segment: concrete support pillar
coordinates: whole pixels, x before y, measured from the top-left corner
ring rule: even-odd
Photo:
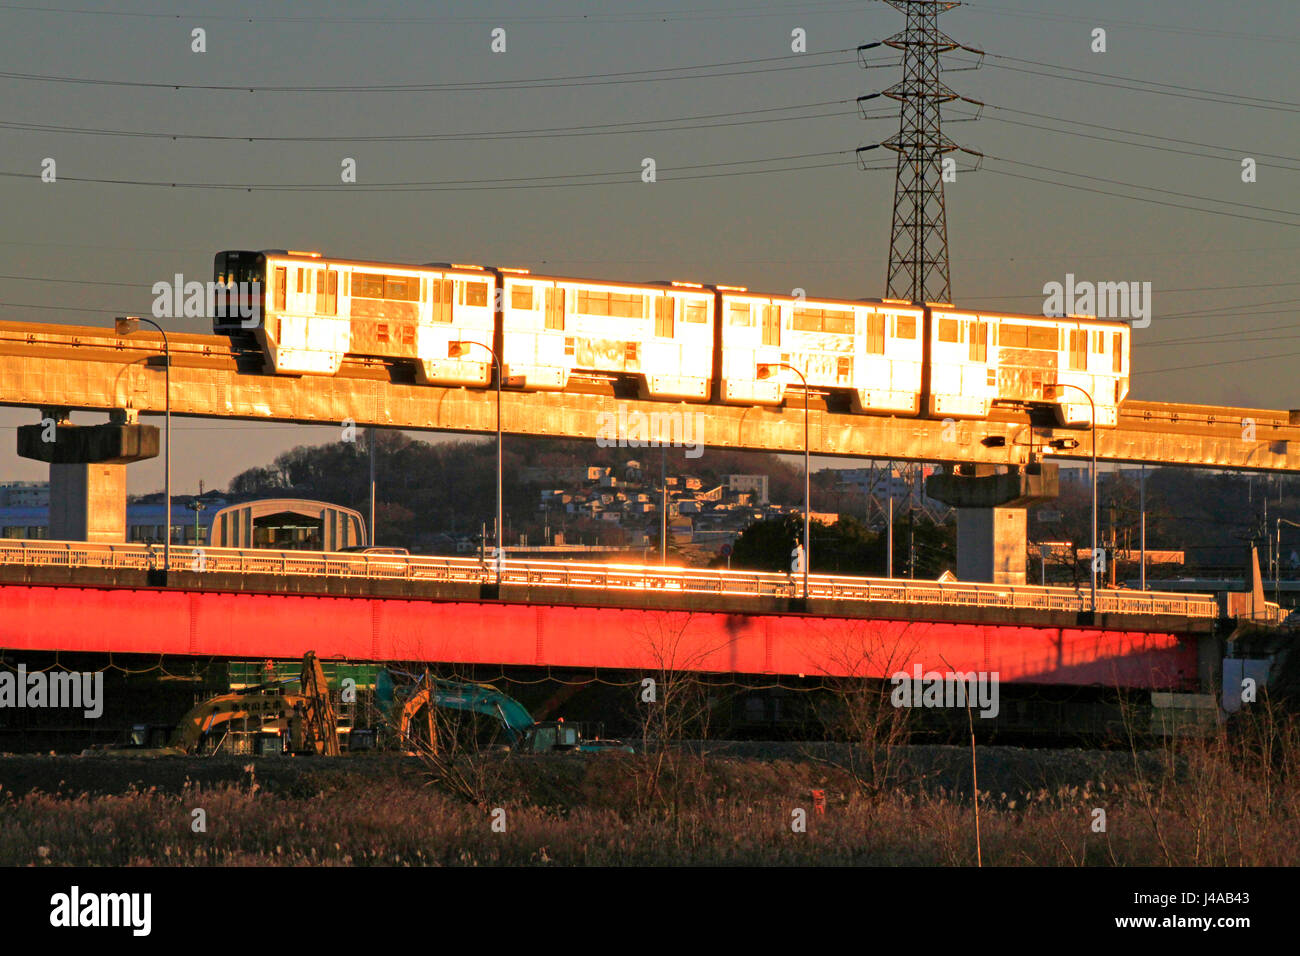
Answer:
[[[1035,463],[1025,467],[984,465],[951,467],[943,473],[930,476],[926,482],[926,495],[957,509],[957,576],[959,580],[1013,585],[1026,583],[1027,539],[1027,507],[1056,498],[1059,486],[1057,465]]]
[[[56,540],[111,543],[124,541],[126,536],[126,466],[121,464],[80,463],[76,464],[51,463],[50,468],[50,492],[49,537]]]
[[[95,542],[123,542],[126,535],[126,464],[157,456],[159,449],[158,427],[138,424],[130,413],[114,413],[112,423],[94,426],[78,426],[71,423],[66,409],[42,410],[41,424],[19,426],[17,440],[19,456],[50,463],[49,535],[52,539]]]
[[[1014,585],[1026,585],[1027,509],[1018,507],[997,508],[958,508],[957,513],[957,576],[961,581],[984,582]]]

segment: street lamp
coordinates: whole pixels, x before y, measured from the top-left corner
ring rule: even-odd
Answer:
[[[806,601],[809,595],[808,580],[810,561],[810,490],[809,445],[808,390],[806,379],[803,372],[789,364],[780,362],[758,364],[757,374],[758,380],[765,380],[771,377],[775,369],[784,368],[794,372],[799,378],[803,387],[804,397],[804,476],[805,494],[803,548],[803,596]]]
[[[166,501],[164,555],[164,575],[168,574],[170,569],[171,519],[172,500],[171,495],[170,442],[170,357],[168,341],[165,332],[159,324],[150,319],[137,316],[115,317],[115,331],[118,336],[127,336],[135,332],[142,321],[156,328],[162,338],[164,352],[163,356],[165,373],[165,433],[164,437],[165,475],[165,497]]]
[[[1090,572],[1091,590],[1091,610],[1095,615],[1097,608],[1097,511],[1098,507],[1096,417],[1095,404],[1090,393],[1082,387],[1068,383],[1057,382],[1055,388],[1073,388],[1081,392],[1089,402],[1091,413],[1090,431],[1091,435],[1091,485],[1092,503]]]
[[[496,370],[496,441],[497,445],[496,466],[496,540],[498,554],[494,563],[497,586],[501,583],[502,566],[504,559],[502,477],[503,467],[501,413],[501,391],[503,379],[502,367],[496,351],[485,343],[469,340],[457,340],[449,342],[448,353],[449,357],[459,357],[465,354],[467,345],[477,345],[485,349],[491,354]]]
[[[1278,518],[1276,522],[1276,546],[1274,553],[1273,569],[1274,573],[1274,603],[1280,603],[1280,564],[1281,560],[1280,545],[1281,526],[1285,524],[1291,527],[1300,528],[1300,523],[1284,518]]]
[[[194,542],[196,548],[202,545],[200,538],[200,512],[206,509],[206,505],[200,498],[196,498],[185,507],[194,512]]]

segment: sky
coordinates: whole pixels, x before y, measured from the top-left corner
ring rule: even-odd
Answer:
[[[862,70],[852,50],[901,30],[904,16],[879,0],[767,3],[744,0],[652,0],[648,4],[351,2],[199,5],[52,3],[0,4],[0,204],[0,316],[9,320],[108,326],[115,314],[150,311],[152,285],[177,273],[206,282],[214,252],[228,248],[296,248],[356,259],[477,262],[624,280],[685,279],[849,298],[885,295],[894,172],[858,169],[853,152],[897,132],[897,105],[878,97],[863,120],[854,102],[899,80],[896,54],[879,46]],[[1300,95],[1296,91],[1300,6],[1292,0],[1019,1],[964,4],[940,18],[952,38],[986,53],[979,68],[945,73],[950,88],[986,106],[949,105],[945,134],[986,157],[977,171],[968,156],[945,189],[953,300],[958,306],[1041,312],[1046,282],[1076,280],[1151,282],[1152,323],[1134,332],[1133,398],[1280,408],[1294,407],[1300,292]],[[213,487],[295,445],[335,440],[337,429],[179,419],[173,421],[173,483],[178,494]],[[46,478],[46,466],[16,458],[14,427],[35,420],[34,410],[0,409],[0,480]],[[129,468],[132,493],[161,488],[161,460]],[[173,319],[167,328],[209,332],[198,319]],[[1242,159],[1255,159],[1255,182],[1242,182]],[[642,182],[644,159],[656,161],[656,182]],[[793,30],[806,32],[806,52],[792,52]],[[342,163],[355,161],[356,183],[342,183]],[[57,182],[41,182],[45,160],[54,159]],[[504,30],[504,53],[492,50],[495,29]],[[1096,28],[1105,30],[1105,52],[1094,52]],[[884,167],[891,153],[865,154]]]

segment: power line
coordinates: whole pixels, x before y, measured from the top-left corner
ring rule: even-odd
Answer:
[[[1100,17],[1085,17],[1028,10],[980,2],[968,5],[970,9],[979,13],[987,13],[997,16],[1013,16],[1019,19],[1026,18],[1084,23],[1091,26],[1116,25],[1142,30],[1175,34],[1289,43],[1300,43],[1300,37],[1270,34],[1261,34],[1200,28],[1160,25],[1141,21],[1123,20],[1108,16]]]
[[[1225,157],[1209,156],[1202,152],[1150,143],[1134,142],[1091,132],[1063,129],[995,116],[988,116],[983,118],[1006,124],[1086,138],[1142,148],[1193,156],[1221,162]],[[1234,159],[1244,155],[1300,164],[1300,158],[1264,152],[1243,147],[1231,147],[1200,143],[1118,128],[1107,125],[1087,123],[1080,121],[1060,119],[1061,122],[1097,129],[1195,146],[1206,149],[1232,153]],[[1045,115],[988,104],[990,109],[1038,117]],[[1300,170],[1300,165],[1294,166],[1275,166],[1275,168],[1291,171]]]
[[[1293,227],[1300,226],[1300,222],[1293,222],[1243,214],[1225,210],[1210,209],[1142,196],[1135,196],[1097,188],[1074,184],[998,169],[985,165],[984,170],[988,173],[1091,193],[1162,206],[1206,213],[1250,221],[1254,221]],[[1131,188],[1138,189],[1148,188],[1138,185],[1124,183]],[[1072,173],[1056,170],[1049,170],[1062,175],[1073,175]]]
[[[1137,370],[1137,374],[1150,375],[1179,371],[1185,371],[1213,367],[1219,367],[1250,362],[1270,361],[1275,359],[1290,358],[1300,356],[1300,352],[1287,353],[1253,356],[1237,359],[1162,368]]]
[[[703,65],[591,74],[562,75],[527,79],[423,84],[392,84],[313,86],[264,86],[172,83],[149,81],[115,80],[47,74],[0,72],[0,79],[106,87],[241,93],[353,93],[487,92],[578,87],[712,78],[830,67],[855,61],[847,59],[825,63],[788,61],[841,55],[852,52],[849,48],[818,53],[796,54],[731,61]],[[783,60],[787,65],[717,72],[699,72],[730,67],[769,63]],[[664,75],[687,72],[691,75]]]
[[[832,0],[832,2],[807,2],[775,10],[766,6],[750,5],[719,8],[715,11],[664,10],[629,13],[610,13],[486,16],[456,16],[302,15],[268,15],[246,16],[212,14],[208,12],[136,12],[59,7],[38,7],[14,4],[0,4],[0,10],[48,14],[72,14],[127,18],[249,23],[320,23],[396,25],[414,23],[487,23],[506,25],[521,23],[536,24],[566,24],[596,22],[630,23],[781,17],[792,15],[823,15],[850,12],[864,7],[864,0]]]
[[[992,156],[986,158],[1033,169],[1086,179],[1093,181],[1139,189],[1200,201],[1217,203],[1277,214],[1292,216],[1300,216],[1300,212],[1292,211],[1193,194],[1151,186],[1130,183],[1123,181],[1067,170],[1061,170],[1042,165]]]
[[[1160,294],[1175,293],[1213,291],[1236,290],[1300,285],[1300,280],[1296,281],[1268,283],[1257,283],[1230,285],[1191,287],[1181,287],[1152,289]],[[967,301],[1042,298],[1041,292],[1033,294],[969,296],[963,297]]]
[[[61,126],[0,121],[0,128],[28,132],[178,140],[257,142],[410,142],[526,139],[592,135],[619,135],[716,128],[856,114],[856,110],[838,110],[805,116],[777,117],[731,122],[708,123],[686,126],[662,126],[666,124],[738,117],[842,105],[854,102],[846,99],[749,110],[613,123],[511,130],[488,130],[408,134],[305,136],[272,136],[188,133]],[[628,128],[638,126],[654,126],[648,129]]]
[[[988,66],[998,69],[1132,91],[1169,96],[1200,101],[1286,112],[1300,112],[1300,103],[1290,101],[1272,100],[1244,95],[1161,83],[1116,75],[1076,69],[1059,65],[995,54],[986,54],[991,58],[1046,66],[1055,72],[1049,72],[995,62],[987,62]],[[1105,79],[1093,79],[1092,77],[1114,77],[1128,82],[1117,82]],[[1086,76],[1064,75],[1063,71],[1082,73]],[[1164,89],[1152,87],[1169,87]]]
[[[563,174],[543,176],[433,181],[414,181],[366,184],[259,184],[180,182],[62,176],[59,181],[102,184],[195,189],[240,190],[252,192],[383,191],[436,191],[456,189],[468,190],[644,184],[634,170]],[[794,160],[851,155],[853,150],[837,150],[758,159],[697,164],[660,168],[656,173],[753,165]],[[665,182],[735,175],[749,175],[846,165],[851,159],[837,162],[776,167],[772,169],[734,170],[724,173],[671,176]],[[0,171],[0,177],[34,179],[34,174]]]

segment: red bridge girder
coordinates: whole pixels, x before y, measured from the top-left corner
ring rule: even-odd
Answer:
[[[753,614],[593,607],[495,601],[446,601],[142,588],[0,585],[0,649],[294,659],[313,649],[323,658],[614,669],[645,671],[667,670],[746,674],[885,677],[899,671],[986,671],[1007,682],[1194,690],[1197,674],[1197,639],[1174,634],[1080,628],[845,618],[803,614]]]

